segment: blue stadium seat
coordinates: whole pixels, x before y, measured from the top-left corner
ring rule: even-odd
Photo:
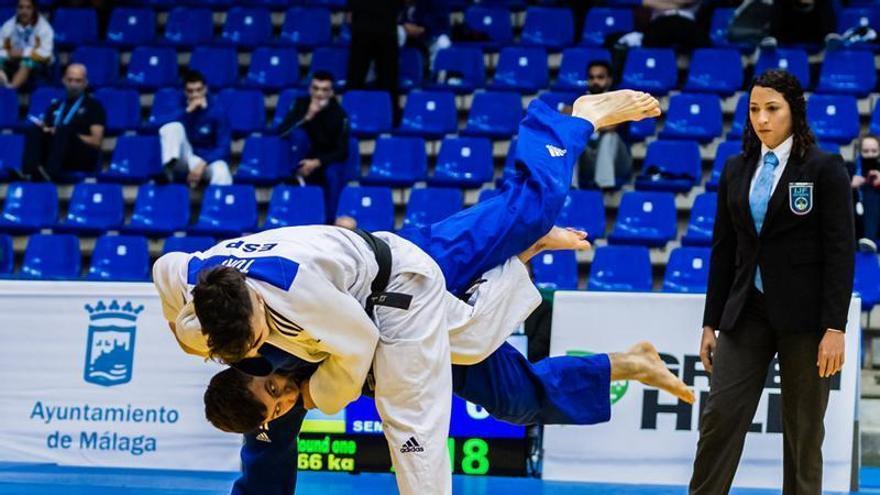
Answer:
[[[286,185],[279,185],[273,189],[268,208],[266,219],[262,227],[264,229],[304,225],[319,225],[325,223],[325,198],[321,187],[313,186],[298,187]]]
[[[814,94],[807,100],[807,116],[809,124],[817,139],[831,141],[843,144],[848,143],[859,135],[859,118],[856,98],[849,95],[822,95]]]
[[[257,210],[256,193],[254,187],[250,185],[229,185],[227,186],[209,186],[205,189],[198,219],[195,225],[189,228],[188,233],[220,237],[231,237],[256,231],[257,225]]]
[[[357,220],[359,227],[369,231],[392,231],[394,224],[394,208],[391,189],[385,187],[367,186],[347,186],[342,193],[337,211],[337,217],[344,216],[349,216]]]
[[[636,122],[632,122],[627,125],[627,135],[632,142],[640,142],[649,137],[653,137],[657,132],[657,118],[648,118]]]
[[[98,238],[95,245],[86,279],[97,281],[150,281],[150,259],[147,239],[140,236],[130,236],[126,235],[116,236],[105,235]]]
[[[639,246],[605,246],[596,248],[591,266],[586,290],[609,292],[650,292],[652,288],[652,272],[649,249]]]
[[[808,89],[811,87],[810,80],[810,70],[807,52],[796,48],[778,48],[776,49],[761,49],[755,68],[755,74],[759,75],[771,69],[782,69],[788,71],[796,77],[804,89]]]
[[[294,48],[278,48],[260,47],[252,52],[250,65],[244,81],[246,86],[267,90],[277,90],[296,85],[298,80],[299,72],[298,54]]]
[[[562,111],[565,106],[571,106],[576,99],[582,94],[580,90],[576,91],[549,91],[541,93],[538,98],[552,108],[556,109],[558,111]]]
[[[239,46],[248,46],[252,47],[269,44],[272,33],[272,26],[270,14],[267,9],[256,7],[241,7],[237,6],[230,8],[227,12],[220,39],[224,42]]]
[[[828,153],[836,154],[840,154],[840,150],[841,144],[827,141],[818,141],[817,144],[818,148]]]
[[[203,74],[208,85],[216,89],[236,85],[238,77],[238,57],[235,49],[227,47],[197,46],[192,52],[189,65],[190,69],[198,71]]]
[[[475,93],[468,116],[467,125],[462,134],[468,135],[489,137],[495,139],[509,139],[517,133],[518,125],[523,115],[521,99],[519,93],[505,92],[486,91]]]
[[[172,252],[177,252],[192,253],[207,250],[214,246],[216,242],[214,238],[207,236],[173,236],[165,239],[163,246],[163,255]]]
[[[197,46],[212,43],[214,34],[213,13],[209,8],[187,7],[177,7],[171,10],[165,23],[164,42],[176,46]]]
[[[398,77],[399,89],[403,91],[408,91],[414,88],[418,88],[422,86],[424,79],[424,62],[421,53],[417,48],[409,47],[403,47],[399,53],[399,62]]]
[[[488,182],[492,181],[494,174],[492,152],[492,144],[487,138],[471,137],[447,137],[442,142],[437,158],[434,176],[429,181],[432,185],[477,188]]]
[[[861,297],[862,301],[862,311],[870,311],[876,304],[880,303],[880,262],[878,262],[878,256],[874,253],[857,252],[855,263],[855,275],[853,285],[853,291]]]
[[[66,8],[62,7],[55,10],[51,23],[54,33],[54,43],[58,46],[62,47],[77,46],[93,43],[98,39],[98,25],[96,11],[91,8]]]
[[[876,135],[880,135],[880,104],[875,103],[875,106],[873,111],[871,117],[869,128],[870,133]]]
[[[262,132],[265,128],[266,122],[265,107],[263,95],[260,91],[243,89],[227,88],[220,93],[219,98],[222,105],[227,109],[227,113],[230,117],[230,126],[234,135],[242,136],[257,132]]]
[[[307,92],[298,88],[291,88],[283,91],[279,94],[276,104],[275,111],[271,125],[273,129],[277,128],[282,122],[287,113],[292,109],[296,99],[301,96],[307,96]]]
[[[686,139],[694,139],[706,144],[722,134],[722,115],[721,102],[718,96],[709,94],[690,94],[682,93],[670,97],[669,106],[666,116],[664,128],[660,135],[661,138]]]
[[[581,40],[583,44],[600,47],[604,46],[606,37],[612,34],[619,34],[628,33],[634,31],[634,17],[631,9],[621,8],[608,8],[596,7],[589,10],[586,15]]]
[[[476,89],[484,86],[486,78],[484,59],[482,51],[475,47],[461,47],[454,46],[438,51],[434,60],[432,70],[433,81],[438,88],[448,89],[460,94],[472,92]]]
[[[141,47],[133,49],[126,76],[126,82],[136,87],[152,89],[164,86],[173,86],[178,84],[178,70],[177,53],[172,47]]]
[[[79,240],[74,234],[34,234],[28,239],[20,274],[22,278],[49,280],[69,280],[79,278],[81,270],[81,254]]]
[[[150,107],[150,113],[145,124],[145,129],[155,131],[163,125],[174,120],[185,111],[185,101],[183,93],[178,87],[170,87],[168,88],[162,88],[154,92],[153,103]]]
[[[27,115],[28,119],[32,117],[42,120],[45,116],[45,112],[51,103],[56,99],[65,98],[65,91],[63,88],[43,86],[37,88],[31,93]],[[32,124],[26,121],[28,125]]]
[[[343,95],[342,105],[348,115],[351,134],[357,137],[370,137],[389,132],[392,128],[392,102],[389,93],[385,91],[350,90]]]
[[[695,50],[691,58],[689,74],[684,87],[685,91],[706,92],[714,93],[725,96],[731,95],[743,87],[743,66],[740,52],[734,49],[726,48],[705,48]]]
[[[606,215],[602,193],[597,190],[578,190],[572,189],[569,193],[555,224],[564,227],[570,227],[587,232],[590,241],[605,237]]]
[[[154,41],[156,30],[156,16],[154,11],[149,8],[116,7],[111,14],[105,40],[112,45],[127,46],[134,46],[150,44]]]
[[[311,48],[330,44],[332,35],[331,16],[329,10],[322,8],[315,8],[293,7],[286,12],[280,35],[281,40],[295,45],[299,47]]]
[[[12,238],[8,235],[4,234],[0,234],[0,276],[8,276],[12,274],[14,269],[14,254]]]
[[[632,244],[656,247],[662,247],[669,241],[675,239],[677,231],[675,202],[673,193],[633,191],[624,193],[613,230],[609,237],[610,242],[616,244]]]
[[[111,86],[118,83],[120,66],[119,63],[119,54],[116,49],[104,46],[81,46],[76,49],[72,55],[72,61],[84,64],[87,69],[89,83],[91,87]]]
[[[576,290],[578,282],[578,269],[575,251],[571,250],[544,252],[533,258],[531,264],[535,284],[539,289],[558,290]]]
[[[849,29],[861,27],[870,27],[876,31],[880,29],[880,4],[877,4],[873,7],[853,7],[845,8],[838,12],[837,32],[842,34]]]
[[[663,291],[681,293],[705,293],[707,288],[710,249],[703,247],[680,247],[672,250],[666,267],[663,287]]]
[[[408,94],[399,133],[404,134],[421,136],[427,138],[437,139],[447,134],[457,132],[458,118],[454,93],[447,91],[429,91],[415,90]]]
[[[677,66],[675,53],[672,49],[662,48],[641,48],[629,50],[624,67],[622,87],[650,92],[656,96],[661,96],[666,94],[672,89],[676,87],[677,79]]]
[[[714,223],[717,206],[717,194],[714,192],[706,192],[697,196],[691,209],[691,213],[687,231],[682,238],[682,244],[688,246],[711,246]]]
[[[56,186],[50,183],[28,183],[22,182],[9,184],[6,194],[6,199],[0,219],[0,231],[21,234],[35,232],[43,228],[49,228],[56,223],[58,216],[58,197]]]
[[[722,47],[732,46],[727,37],[730,23],[734,16],[735,8],[724,8],[716,7],[713,11],[712,17],[710,24],[709,36],[713,46]]]
[[[0,88],[0,129],[9,129],[17,127],[19,123],[18,118],[19,111],[18,110],[18,96],[15,90],[3,87],[5,88]]]
[[[610,63],[610,56],[607,50],[599,48],[566,48],[563,52],[560,66],[556,81],[553,85],[553,89],[567,91],[577,91],[582,92],[586,90],[587,86],[587,77],[588,65],[594,61],[605,61]]]
[[[366,184],[383,185],[395,187],[411,186],[414,182],[426,180],[427,172],[427,158],[424,140],[416,137],[384,136],[377,139],[371,165],[368,174],[360,181]]]
[[[0,137],[0,178],[5,177],[10,169],[14,169],[21,170],[23,163],[24,141],[24,136],[12,134],[2,134]]]
[[[746,121],[749,117],[748,111],[749,101],[749,94],[745,93],[739,97],[735,110],[731,127],[726,136],[729,139],[741,139],[743,135]]]
[[[817,91],[821,92],[854,95],[861,98],[866,96],[877,87],[877,76],[874,64],[874,56],[872,52],[865,50],[834,50],[825,52],[818,83]]]
[[[543,49],[535,47],[506,47],[501,49],[493,81],[490,85],[491,89],[514,90],[529,94],[535,94],[539,89],[544,89],[549,85],[547,55]]]
[[[122,188],[121,184],[93,183],[79,183],[74,186],[65,220],[56,226],[56,230],[64,232],[75,232],[87,235],[101,234],[108,230],[114,230],[120,228],[124,219],[124,205]]]
[[[140,126],[140,96],[136,90],[132,89],[123,89],[106,87],[98,90],[94,93],[94,97],[102,103],[106,113],[106,132],[109,134],[117,134],[129,130],[137,130]]]
[[[189,192],[187,186],[180,184],[172,184],[160,186],[152,184],[145,184],[139,187],[133,213],[130,222],[123,229],[126,233],[139,234],[154,237],[167,236],[178,231],[185,231],[189,223],[190,209]]]
[[[403,228],[422,228],[447,218],[457,213],[461,210],[463,202],[463,195],[461,189],[428,187],[428,188],[413,188],[406,207],[406,214],[403,221]]]
[[[466,27],[475,32],[484,34],[488,37],[488,41],[470,42],[491,51],[496,51],[501,47],[513,42],[513,31],[510,11],[504,8],[490,7],[483,5],[474,5],[467,8],[464,15],[464,22]]]
[[[564,8],[540,7],[529,7],[526,11],[524,24],[520,39],[522,44],[540,46],[555,51],[559,51],[573,42],[574,34],[574,24],[571,10]]]
[[[284,139],[273,136],[251,136],[246,138],[239,166],[235,174],[234,182],[262,185],[268,185],[276,183],[291,176],[291,162],[289,158],[289,143]]]
[[[305,0],[305,4],[310,6],[319,7],[324,7],[336,11],[344,9],[347,5],[346,0]]]
[[[706,184],[706,190],[715,192],[718,188],[718,183],[721,177],[722,172],[727,160],[733,155],[740,153],[742,148],[742,141],[725,141],[720,143],[716,151],[711,174]]]
[[[687,140],[673,141],[660,139],[649,143],[642,169],[643,173],[637,177],[635,185],[637,190],[656,191],[666,191],[682,193],[687,192],[702,179],[702,174],[700,152],[698,142]]]
[[[114,182],[131,183],[140,183],[146,181],[162,172],[162,166],[160,152],[160,146],[158,136],[152,135],[150,136],[122,136],[118,138],[107,170],[99,175],[101,179]]]
[[[345,85],[346,81],[348,58],[348,47],[318,47],[312,53],[312,60],[307,80],[310,79],[312,74],[319,71],[326,71],[333,75],[334,79],[334,85],[337,92],[341,92]]]

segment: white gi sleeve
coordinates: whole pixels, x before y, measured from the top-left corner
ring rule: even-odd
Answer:
[[[174,324],[174,333],[179,345],[186,353],[203,357],[208,357],[207,339],[201,332],[201,326],[195,314],[192,304],[188,303],[187,270],[188,263],[192,256],[188,254],[179,252],[171,252],[160,257],[153,266],[153,280],[159,294],[162,305],[163,317],[169,322]]]
[[[12,18],[4,22],[0,30],[0,58],[7,58],[9,55],[7,48],[6,49],[7,45],[11,40],[12,35],[15,23],[15,17],[13,16]]]

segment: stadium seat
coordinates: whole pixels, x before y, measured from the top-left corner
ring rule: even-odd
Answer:
[[[342,100],[342,105],[348,116],[351,134],[357,137],[373,137],[379,134],[390,132],[392,128],[392,102],[389,93],[385,91],[352,90],[345,93]]]
[[[186,7],[177,7],[171,10],[165,23],[164,42],[176,46],[195,47],[213,42],[214,31],[212,11],[208,8]]]
[[[29,237],[25,252],[20,274],[22,278],[49,280],[69,280],[79,278],[81,270],[81,254],[79,240],[74,234],[34,234]]]
[[[876,31],[880,29],[880,4],[875,4],[875,7],[851,7],[842,9],[838,14],[837,32],[842,34],[849,29],[861,27],[870,27]]]
[[[759,75],[771,69],[782,69],[787,71],[794,75],[805,90],[811,88],[810,79],[810,70],[807,53],[804,50],[795,48],[778,48],[776,49],[765,49],[761,50],[755,68],[755,74]]]
[[[722,134],[722,115],[721,102],[718,96],[710,94],[693,94],[681,93],[670,97],[668,109],[666,113],[665,125],[659,137],[677,139],[693,139],[705,144],[711,141]]]
[[[422,228],[447,218],[457,213],[461,210],[463,202],[463,195],[461,189],[427,187],[429,188],[416,188],[412,189],[406,208],[406,214],[403,221],[403,228]]]
[[[14,251],[12,238],[8,235],[4,234],[0,234],[0,277],[8,276],[12,274],[14,269]]]
[[[820,73],[817,91],[827,93],[834,93],[852,95],[862,98],[867,96],[877,88],[877,77],[873,53],[866,50],[832,50],[825,53]]]
[[[685,91],[706,92],[714,93],[724,96],[731,95],[743,87],[743,66],[740,52],[734,49],[726,48],[705,48],[695,50],[691,58],[689,74],[684,87]]]
[[[284,42],[290,43],[298,47],[311,48],[330,44],[332,34],[331,15],[328,9],[322,8],[293,7],[286,12],[281,30],[280,39]]]
[[[821,140],[816,143],[819,149],[828,153],[836,154],[840,154],[840,150],[841,144],[827,141],[821,141]]]
[[[581,43],[583,44],[600,47],[605,45],[605,40],[608,35],[628,33],[634,31],[634,18],[632,9],[620,8],[607,8],[597,7],[591,9],[587,12],[581,35]]]
[[[652,272],[649,249],[639,246],[606,246],[596,248],[590,270],[587,286],[587,290],[609,292],[650,292],[652,288]]]
[[[305,4],[310,6],[317,7],[323,7],[328,8],[334,11],[341,10],[345,8],[347,4],[346,0],[305,0]]]
[[[526,11],[524,24],[520,39],[524,45],[534,45],[544,47],[550,50],[559,51],[573,42],[574,23],[571,10],[564,8],[542,7],[529,7]]]
[[[5,129],[11,129],[17,127],[19,124],[18,116],[19,112],[18,107],[19,107],[18,96],[14,89],[2,87],[0,90],[0,130]]]
[[[631,49],[628,53],[624,67],[622,87],[649,92],[656,96],[663,96],[676,86],[677,78],[677,66],[675,53],[672,49],[640,48],[638,49]]]
[[[27,115],[28,119],[33,118],[41,120],[45,119],[45,112],[53,101],[65,97],[65,91],[63,88],[43,86],[37,88],[31,93]],[[34,125],[29,122],[25,121],[27,125]]]
[[[399,89],[403,91],[408,91],[412,89],[422,87],[424,79],[424,62],[421,53],[417,48],[409,47],[404,47],[399,51],[398,77]]]
[[[714,223],[717,206],[717,194],[714,192],[706,192],[697,196],[694,201],[690,214],[690,219],[686,233],[682,238],[682,244],[688,246],[711,246]]]
[[[308,96],[307,92],[298,88],[291,88],[283,91],[279,94],[271,126],[272,129],[277,129],[283,121],[285,116],[293,107],[296,99],[301,96]]]
[[[239,166],[235,173],[234,182],[261,185],[268,185],[276,183],[291,176],[291,167],[292,163],[289,158],[289,144],[286,139],[273,136],[251,136],[246,138]]]
[[[133,50],[126,75],[126,82],[139,88],[152,89],[164,86],[174,86],[178,84],[178,71],[177,52],[171,47],[138,47]]]
[[[227,88],[219,94],[220,103],[226,107],[232,133],[236,136],[243,136],[264,131],[266,123],[265,107],[263,95],[260,91],[244,89]]]
[[[223,26],[220,38],[220,41],[237,46],[245,46],[254,47],[269,44],[272,33],[272,24],[270,14],[267,9],[256,7],[242,7],[236,6],[229,9],[226,14],[226,20]]]
[[[624,193],[621,202],[614,227],[609,237],[609,241],[614,244],[632,244],[656,247],[661,247],[676,237],[677,229],[674,194],[662,192],[652,192],[634,191]]]
[[[606,215],[602,193],[597,190],[579,190],[573,189],[569,192],[562,209],[555,223],[562,227],[570,227],[587,232],[590,242],[605,237]]]
[[[56,186],[50,183],[36,183],[19,182],[9,184],[6,193],[6,199],[0,219],[0,231],[16,234],[25,234],[34,232],[53,226],[58,218],[58,197]]]
[[[642,169],[643,173],[637,177],[635,185],[637,190],[654,191],[665,191],[683,193],[688,191],[702,179],[702,174],[700,152],[698,142],[687,140],[674,141],[661,139],[649,143]]]
[[[347,186],[342,193],[337,211],[337,217],[344,216],[350,216],[356,220],[360,228],[369,231],[392,231],[394,226],[394,208],[391,189],[385,187],[367,186]]]
[[[870,311],[876,304],[880,303],[880,264],[876,253],[856,252],[855,273],[853,284],[853,291],[859,295],[862,301],[862,311]]]
[[[312,53],[312,59],[308,77],[309,80],[312,74],[319,71],[326,71],[333,75],[334,79],[334,84],[336,92],[341,92],[346,83],[348,56],[348,47],[318,47]]]
[[[552,108],[556,109],[558,111],[562,111],[565,106],[573,105],[573,102],[583,93],[579,91],[549,91],[541,93],[538,98]]]
[[[706,185],[706,190],[711,191],[716,191],[718,187],[718,183],[721,177],[722,172],[727,160],[733,155],[740,153],[742,148],[742,141],[725,141],[720,143],[716,151],[712,171]]]
[[[720,47],[727,47],[732,45],[727,37],[730,24],[734,16],[735,8],[726,8],[716,7],[713,11],[712,18],[710,22],[710,28],[709,35],[713,46]]]
[[[501,49],[498,62],[493,80],[489,87],[493,89],[517,91],[528,94],[533,94],[541,89],[545,89],[548,85],[548,73],[547,54],[543,49],[535,47],[506,47]]]
[[[566,48],[563,52],[560,66],[556,81],[552,86],[555,90],[584,92],[587,88],[587,77],[588,65],[594,61],[600,61],[610,62],[610,56],[607,50],[599,48]]]
[[[62,7],[55,10],[51,23],[54,33],[54,44],[61,47],[79,46],[92,43],[98,40],[98,24],[96,11],[92,8],[66,8]]]
[[[87,70],[89,85],[93,87],[110,86],[117,84],[119,79],[119,54],[116,49],[104,46],[81,46],[76,49],[72,55],[72,61],[86,66]]]
[[[875,103],[875,106],[872,113],[870,122],[869,127],[869,133],[876,135],[880,135],[880,104]]]
[[[314,186],[297,187],[286,185],[279,185],[273,189],[268,208],[267,216],[262,228],[266,229],[304,225],[320,225],[325,223],[325,200],[323,191],[320,187]]]
[[[749,117],[748,111],[749,99],[749,94],[745,93],[739,97],[736,105],[731,127],[726,136],[729,139],[741,139],[743,135],[746,121]]]
[[[177,252],[192,253],[207,250],[214,246],[216,242],[214,238],[207,236],[173,236],[165,239],[163,246],[163,255],[172,252]]]
[[[817,139],[830,141],[845,144],[858,137],[860,127],[857,103],[855,97],[848,95],[822,95],[814,94],[807,100],[807,119]]]
[[[199,71],[205,78],[207,84],[216,90],[221,88],[236,85],[238,77],[238,57],[235,49],[227,47],[197,46],[193,51],[190,58],[189,69]]]
[[[23,163],[24,141],[24,136],[12,134],[2,134],[0,137],[0,179],[8,175],[10,169],[14,169],[21,170]]]
[[[412,186],[414,182],[425,180],[427,175],[427,158],[424,140],[416,137],[384,136],[377,139],[371,165],[368,173],[361,181],[362,183],[395,187],[403,187]]]
[[[462,134],[487,137],[495,139],[509,139],[517,133],[518,125],[522,117],[521,97],[518,93],[508,92],[482,91],[474,94],[466,126]]]
[[[705,293],[707,288],[710,249],[703,247],[680,247],[672,250],[667,265],[663,285],[663,291],[681,293]]]
[[[488,182],[492,181],[494,174],[492,152],[492,144],[487,138],[471,137],[447,137],[442,141],[438,155],[434,175],[429,181],[432,185],[461,187],[466,188],[477,188]]]
[[[459,94],[470,93],[476,89],[484,86],[486,78],[486,70],[482,51],[475,47],[452,47],[438,51],[433,63],[432,74],[433,81],[436,87],[453,91]]]
[[[243,85],[264,90],[278,90],[295,85],[298,81],[299,71],[298,56],[296,50],[292,48],[278,48],[260,47],[252,52],[251,59]]]
[[[140,95],[133,89],[125,89],[105,87],[98,90],[94,93],[94,97],[103,104],[106,114],[106,133],[113,135],[129,130],[137,130],[140,126]]]
[[[455,101],[455,95],[448,91],[430,91],[414,90],[407,97],[406,104],[404,108],[402,122],[398,132],[402,134],[419,136],[431,139],[438,139],[448,134],[457,132],[458,116]]]
[[[127,233],[145,235],[153,237],[167,236],[178,231],[185,231],[189,223],[190,211],[189,192],[187,186],[180,184],[172,184],[160,186],[149,184],[145,184],[139,187],[131,221],[122,229]]]
[[[124,219],[124,206],[122,186],[118,184],[96,183],[79,183],[74,186],[65,220],[54,228],[62,232],[74,232],[86,235],[101,234],[108,230],[114,230],[121,227]]]
[[[531,260],[532,271],[535,285],[540,289],[555,290],[577,290],[578,278],[578,269],[575,251],[571,250],[543,252]]]
[[[490,7],[478,4],[468,7],[464,14],[464,20],[465,26],[474,32],[483,34],[488,38],[484,41],[466,42],[464,44],[474,44],[490,51],[497,51],[499,47],[511,44],[513,40],[513,31],[510,12],[507,8]]]
[[[657,118],[648,118],[635,122],[630,122],[627,126],[627,135],[632,142],[640,142],[650,137],[654,137],[657,132]]]
[[[162,167],[159,141],[158,136],[152,135],[150,136],[122,136],[118,138],[112,155],[108,169],[100,174],[101,179],[113,182],[132,183],[139,183],[147,181],[162,172]]]
[[[137,46],[148,45],[154,41],[156,30],[156,16],[154,11],[149,8],[116,7],[111,14],[105,40],[110,44],[121,46]]]
[[[188,233],[221,237],[232,237],[256,231],[257,225],[257,212],[256,193],[253,185],[209,186],[205,189],[198,219],[195,225],[189,228]]]
[[[155,92],[153,98],[153,103],[150,107],[150,113],[144,126],[146,130],[156,132],[158,128],[167,123],[173,121],[185,111],[185,101],[183,93],[178,87],[170,87],[160,89]]]
[[[147,239],[140,236],[115,236],[105,235],[97,238],[86,279],[97,281],[150,281],[150,259]]]

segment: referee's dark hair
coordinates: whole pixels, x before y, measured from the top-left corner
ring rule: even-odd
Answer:
[[[765,72],[755,78],[746,94],[751,95],[752,89],[756,86],[772,89],[782,94],[790,109],[793,136],[792,155],[801,158],[816,141],[806,117],[806,103],[803,89],[798,80],[793,74],[784,70],[773,69]],[[761,142],[753,128],[749,115],[747,115],[744,123],[743,146],[743,156],[746,163],[756,162],[761,154]]]
[[[210,357],[225,363],[233,363],[241,360],[253,345],[255,338],[250,322],[253,311],[253,306],[245,281],[245,276],[235,268],[224,266],[216,266],[199,273],[198,282],[192,291],[195,313],[201,325],[201,331],[207,338]]]
[[[214,426],[223,431],[235,433],[248,433],[257,429],[266,421],[267,411],[265,405],[256,398],[249,388],[252,377],[233,368],[227,368],[213,376],[204,395],[205,413],[207,420]]]

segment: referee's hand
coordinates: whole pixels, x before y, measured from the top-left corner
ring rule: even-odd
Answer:
[[[817,364],[819,376],[823,378],[831,377],[842,369],[844,364],[845,348],[845,335],[842,331],[833,329],[827,329],[819,345],[818,351]]]
[[[712,367],[716,343],[716,337],[714,328],[708,326],[704,326],[700,347],[700,359],[706,371],[710,373],[712,372]]]

